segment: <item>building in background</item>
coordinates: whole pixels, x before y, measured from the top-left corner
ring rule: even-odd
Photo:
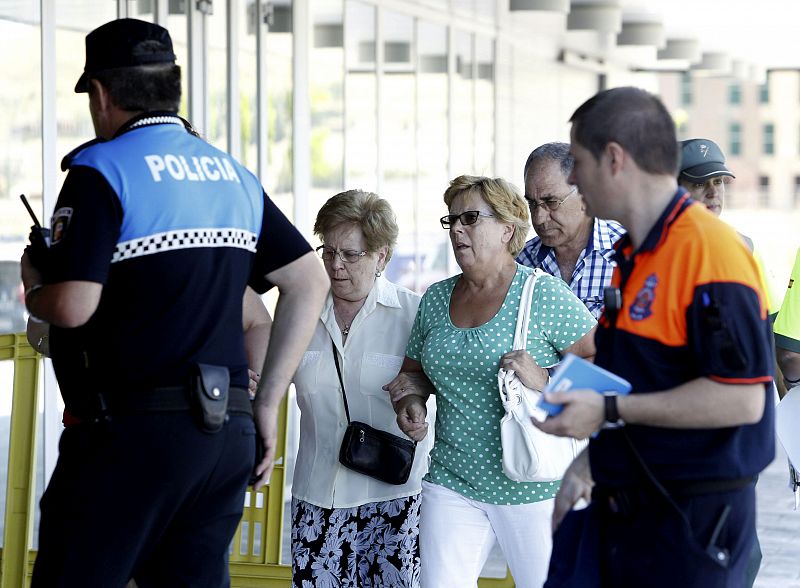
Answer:
[[[689,72],[660,74],[659,92],[678,123],[679,139],[707,137],[718,143],[725,153],[729,167],[737,177],[729,189],[729,205],[734,208],[756,209],[788,212],[800,208],[800,69],[773,69],[767,71],[762,82],[729,75],[711,76]]]

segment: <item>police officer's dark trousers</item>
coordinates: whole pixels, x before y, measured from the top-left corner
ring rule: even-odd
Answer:
[[[68,427],[61,436],[58,463],[41,502],[41,519],[39,547],[32,587],[122,588],[134,576],[139,587],[214,587],[229,586],[226,552],[242,513],[245,489],[254,463],[255,429],[251,416],[230,415],[222,430],[214,434],[203,433],[189,411],[140,414],[114,417],[108,422],[80,424]]]
[[[688,496],[673,495],[673,505],[650,489],[628,489],[624,491],[606,491],[596,488],[589,509],[569,513],[555,535],[548,580],[544,588],[740,588],[744,586],[745,572],[755,535],[755,504],[753,483],[731,491]],[[676,505],[684,515],[677,513]]]

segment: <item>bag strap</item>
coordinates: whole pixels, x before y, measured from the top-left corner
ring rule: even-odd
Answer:
[[[344,405],[348,423],[350,423],[350,417],[345,388],[343,381],[341,370],[338,358],[338,351],[332,338],[331,339],[333,356],[338,376],[340,383]]]
[[[527,335],[530,319],[530,313],[532,300],[534,289],[538,276],[537,270],[534,270],[527,278],[523,286],[514,337],[513,350],[525,350],[527,347]]]
[[[670,507],[674,509],[687,527],[691,530],[691,525],[686,515],[669,492],[658,479],[644,460],[634,445],[627,432],[624,428],[620,431],[638,467],[644,475],[646,481],[663,497]]]

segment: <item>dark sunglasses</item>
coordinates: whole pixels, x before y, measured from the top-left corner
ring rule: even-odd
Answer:
[[[476,210],[472,210],[457,214],[451,214],[441,217],[440,222],[443,229],[450,229],[453,224],[458,220],[460,221],[463,226],[472,225],[476,223],[479,217],[494,217],[494,215],[485,213]]]

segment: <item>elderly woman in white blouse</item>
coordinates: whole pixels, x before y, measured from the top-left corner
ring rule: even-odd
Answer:
[[[374,194],[351,189],[330,198],[319,211],[313,230],[323,244],[317,249],[331,280],[331,289],[312,340],[294,377],[300,411],[300,440],[292,487],[292,565],[293,587],[330,586],[419,587],[418,529],[421,480],[426,471],[432,436],[418,445],[408,483],[394,486],[341,466],[337,457],[348,421],[333,353],[337,354],[351,419],[406,438],[397,426],[393,407],[382,386],[397,377],[420,299],[419,295],[390,282],[381,275],[390,258],[398,233],[395,216],[388,202]]]

